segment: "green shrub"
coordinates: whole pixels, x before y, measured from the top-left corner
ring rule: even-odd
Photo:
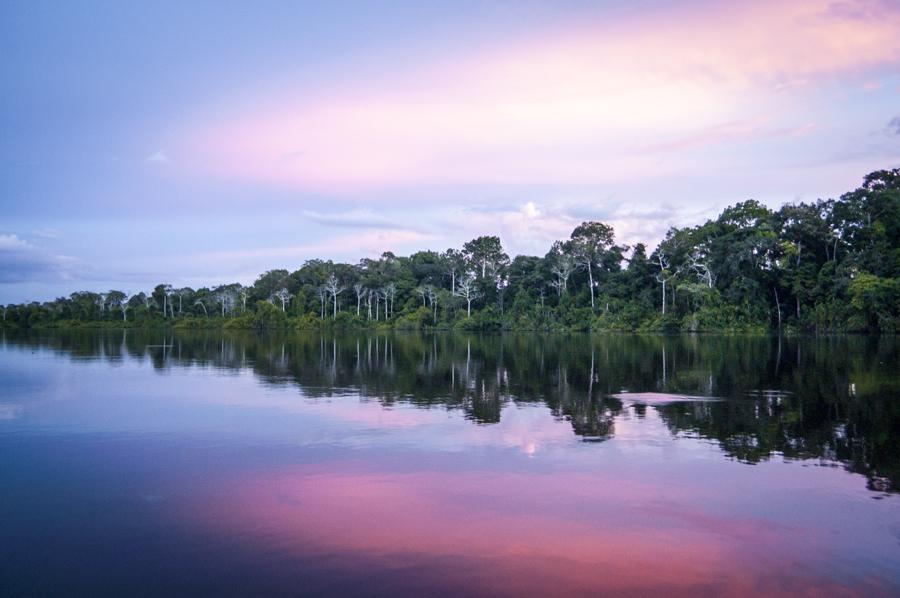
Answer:
[[[278,329],[287,327],[287,317],[284,311],[267,301],[257,301],[256,310],[254,316],[247,316],[252,318],[252,322],[251,327],[261,330],[268,329]]]
[[[414,311],[403,315],[395,320],[394,324],[394,328],[398,330],[422,330],[431,324],[433,319],[433,313],[428,307],[420,306]]]

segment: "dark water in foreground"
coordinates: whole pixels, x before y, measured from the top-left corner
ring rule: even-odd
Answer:
[[[231,594],[468,595],[654,594],[681,595],[900,595],[900,343],[894,338],[775,339],[771,338],[583,336],[290,336],[145,334],[127,333],[4,336],[0,342],[0,595],[227,595]]]

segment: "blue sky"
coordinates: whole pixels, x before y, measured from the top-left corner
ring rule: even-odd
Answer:
[[[320,257],[354,261],[389,249],[402,255],[421,248],[446,249],[481,234],[499,234],[510,253],[540,253],[584,219],[611,221],[623,241],[655,243],[669,226],[694,223],[751,196],[772,205],[839,195],[873,169],[900,166],[900,34],[900,8],[888,1],[708,3],[496,2],[188,3],[4,2],[0,9],[0,302],[48,299],[80,289],[141,291],[159,282],[196,286],[235,280],[248,283],[269,267],[298,268],[305,259]]]

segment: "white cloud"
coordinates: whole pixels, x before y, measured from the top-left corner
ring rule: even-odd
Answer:
[[[62,255],[56,255],[38,246],[32,244],[22,239],[16,234],[0,234],[0,283],[14,283],[38,281],[70,281],[79,278],[82,267],[81,262],[75,258]]]
[[[27,242],[21,239],[16,234],[0,234],[0,250],[5,250],[13,248],[23,248],[30,246]]]
[[[145,162],[153,164],[167,164],[171,162],[171,161],[167,154],[163,150],[159,150],[146,158]]]

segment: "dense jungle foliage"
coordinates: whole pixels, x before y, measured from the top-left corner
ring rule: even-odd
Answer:
[[[2,306],[2,326],[18,328],[65,326],[144,327],[173,325],[182,328],[362,328],[491,330],[760,331],[826,332],[831,331],[895,333],[900,327],[900,168],[867,174],[860,187],[835,199],[785,205],[774,211],[751,199],[725,209],[717,218],[693,227],[673,228],[651,253],[641,242],[632,248],[616,242],[612,227],[601,222],[586,222],[575,228],[569,239],[555,242],[544,257],[520,255],[510,259],[497,236],[483,236],[445,252],[421,251],[404,258],[387,251],[380,257],[347,264],[311,258],[294,272],[278,269],[263,273],[252,285],[230,284],[212,288],[174,288],[166,283],[133,295],[117,290],[100,293],[83,291],[48,302]]]

